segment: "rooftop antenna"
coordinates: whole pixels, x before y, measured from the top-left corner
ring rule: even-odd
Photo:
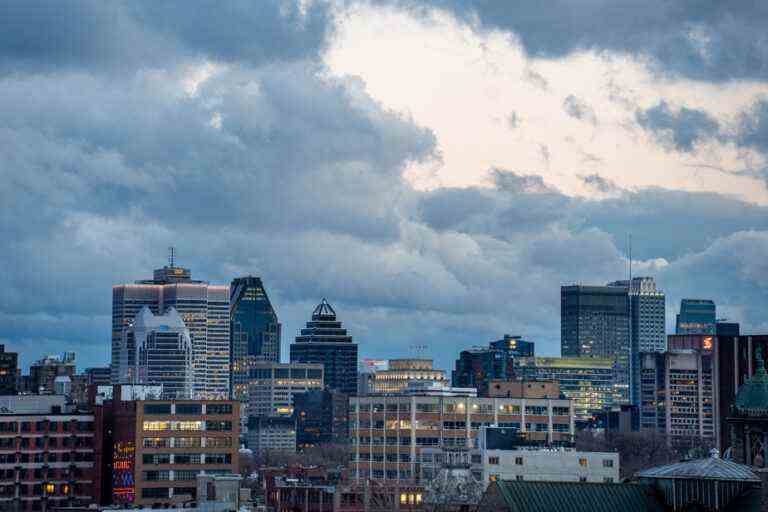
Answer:
[[[175,249],[172,245],[168,248],[169,250],[169,264],[170,268],[174,268],[175,264]]]

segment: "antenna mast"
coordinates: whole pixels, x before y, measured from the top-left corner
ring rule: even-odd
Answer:
[[[169,248],[169,266],[170,268],[174,268],[175,264],[175,249],[172,245]]]

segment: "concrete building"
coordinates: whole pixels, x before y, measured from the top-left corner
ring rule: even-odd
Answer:
[[[311,319],[301,331],[290,348],[290,362],[295,363],[302,363],[323,364],[325,385],[330,389],[349,395],[354,395],[357,390],[358,381],[357,372],[358,349],[352,338],[342,326],[341,322],[337,320],[336,312],[326,300],[322,299],[321,303],[314,309]]]
[[[574,285],[561,287],[561,353],[564,358],[611,358],[614,362],[616,403],[628,403],[630,399],[630,313],[628,288],[625,282],[612,283],[606,286],[590,286]]]
[[[143,506],[161,506],[194,502],[197,498],[197,476],[203,472],[207,475],[232,475],[238,472],[239,424],[239,402],[219,400],[215,401],[189,400],[176,401],[160,400],[145,400],[125,401],[112,399],[102,406],[104,422],[111,437],[106,440],[112,450],[109,456],[111,471],[110,485],[105,490],[104,500],[113,505],[133,504]]]
[[[297,444],[296,427],[296,422],[293,417],[277,416],[249,416],[247,426],[246,441],[248,448],[255,453],[259,453],[268,450],[295,452]]]
[[[230,350],[229,285],[212,285],[203,281],[192,280],[190,270],[176,266],[172,257],[169,265],[154,271],[153,279],[136,281],[132,284],[113,285],[112,334],[112,352],[111,371],[113,383],[120,383],[119,373],[121,348],[125,329],[130,327],[139,311],[146,305],[154,315],[162,315],[172,308],[176,310],[190,332],[193,349],[193,395],[202,398],[228,398],[230,382]]]
[[[230,288],[230,297],[231,375],[232,397],[247,403],[249,369],[252,363],[257,361],[280,362],[281,325],[260,277],[249,276],[233,279]]]
[[[665,436],[673,446],[684,447],[697,443],[698,438],[716,445],[720,427],[717,420],[719,413],[716,397],[716,377],[713,355],[711,351],[692,349],[679,349],[660,353],[641,353],[640,429],[653,431]]]
[[[55,394],[55,382],[57,377],[65,376],[71,379],[75,376],[76,366],[74,352],[66,352],[59,355],[49,355],[31,364],[30,369],[30,388],[31,393],[50,394]]]
[[[322,364],[253,362],[249,371],[248,396],[248,416],[280,416],[289,417],[293,415],[294,395],[313,390],[321,390],[324,386],[324,370]]]
[[[518,336],[505,335],[502,339],[489,343],[488,347],[478,347],[462,351],[455,363],[455,368],[452,375],[453,385],[459,387],[477,387],[479,396],[486,396],[488,392],[488,385],[491,380],[506,380],[514,377],[514,359],[522,357],[534,357],[534,343],[525,340]]]
[[[519,358],[516,362],[516,374],[525,381],[554,381],[559,383],[560,390],[565,397],[573,400],[576,416],[579,421],[590,421],[595,414],[601,412],[604,408],[617,402],[617,393],[615,385],[615,367],[613,359],[586,358],[563,358],[537,357],[535,358]]]
[[[481,427],[496,425],[517,430],[531,440],[544,440],[551,443],[573,439],[575,428],[573,403],[566,399],[486,398],[471,397],[413,395],[407,396],[350,397],[350,419],[352,446],[351,476],[357,481],[367,480],[407,482],[421,479],[422,452],[427,448],[434,449],[465,451],[475,447],[475,439]]]
[[[433,369],[433,359],[425,359],[409,358],[407,359],[392,359],[387,361],[385,368],[373,369],[369,372],[362,374],[367,376],[367,381],[364,386],[365,394],[398,394],[403,393],[411,382],[421,382],[436,383],[442,385],[447,385],[448,381],[444,370]]]
[[[85,383],[88,387],[92,385],[99,386],[106,386],[111,385],[111,369],[108,367],[94,367],[90,368],[86,368],[83,373],[85,377]]]
[[[67,407],[63,396],[4,396],[0,401],[0,489],[0,510],[17,511],[49,511],[55,508],[83,506],[97,502],[100,483],[100,465],[101,445],[93,414],[74,411]]]

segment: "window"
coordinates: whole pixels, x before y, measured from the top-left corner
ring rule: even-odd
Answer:
[[[202,404],[178,403],[175,408],[176,415],[202,415]]]
[[[516,457],[515,460],[515,464],[518,465],[522,465],[524,464],[523,457]]]
[[[191,481],[196,479],[197,475],[201,471],[195,470],[174,470],[174,481]]]
[[[169,480],[169,471],[165,470],[161,471],[144,471],[144,481],[165,481]]]
[[[142,498],[150,499],[155,498],[169,498],[169,489],[162,487],[155,488],[142,488]]]
[[[201,438],[197,437],[178,437],[180,438],[175,438],[174,443],[174,448],[197,448],[201,447]]]
[[[579,482],[586,482],[587,480],[588,479],[584,476],[580,476],[579,478]]]
[[[201,464],[202,460],[200,454],[174,454],[174,464]]]
[[[143,464],[147,465],[170,464],[170,454],[143,454]]]
[[[205,454],[205,460],[206,464],[231,464],[231,454],[217,453],[209,454]]]
[[[603,462],[603,467],[610,468],[614,467],[613,466],[613,460],[611,459],[604,459]]]
[[[164,448],[169,447],[169,438],[143,438],[143,446],[146,448]]]
[[[206,422],[206,429],[210,431],[232,431],[232,421],[215,421],[217,420],[212,421],[210,420]]]
[[[605,483],[613,483],[613,481],[614,481],[612,477],[605,477],[604,480]]]
[[[171,415],[171,403],[144,403],[144,415]]]
[[[518,481],[522,481],[524,480],[524,476],[522,475],[516,475],[516,480]]]
[[[586,467],[588,464],[588,462],[586,458],[580,458],[579,461],[579,465],[583,467]]]
[[[211,415],[230,415],[233,411],[232,404],[206,404],[206,414]]]
[[[493,456],[492,456],[488,458],[488,463],[491,465],[498,465],[499,463],[499,457]]]

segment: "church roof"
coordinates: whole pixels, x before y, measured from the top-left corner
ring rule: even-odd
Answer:
[[[638,473],[638,477],[643,478],[666,479],[687,479],[733,481],[751,481],[760,482],[760,478],[747,466],[725,459],[714,456],[705,458],[651,468]]]
[[[749,416],[768,416],[768,373],[766,370],[761,347],[758,347],[756,354],[756,370],[754,375],[740,387],[734,402],[734,409],[737,414]]]

